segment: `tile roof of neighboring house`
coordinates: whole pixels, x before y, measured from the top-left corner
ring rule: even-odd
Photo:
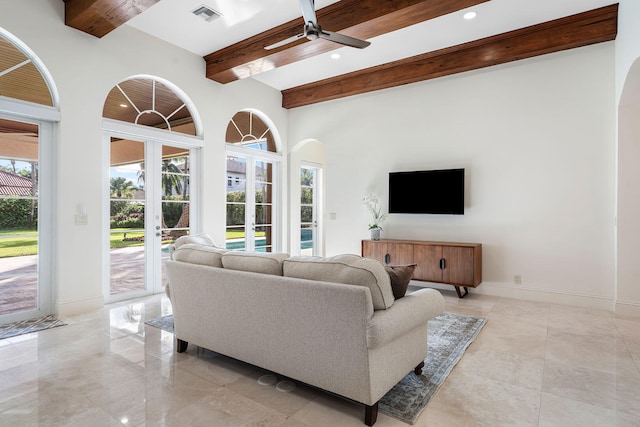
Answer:
[[[236,160],[227,158],[227,172],[234,172],[244,174],[246,173],[246,163],[244,162],[240,162]]]
[[[0,195],[23,196],[33,196],[32,191],[32,184],[31,179],[6,171],[0,170]]]

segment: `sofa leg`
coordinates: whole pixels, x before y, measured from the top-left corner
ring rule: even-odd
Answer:
[[[186,351],[188,346],[188,342],[180,339],[177,339],[177,351],[178,353],[182,353]]]
[[[424,361],[423,360],[420,364],[415,367],[414,372],[418,376],[422,374],[422,369],[425,365]]]
[[[376,423],[377,419],[378,411],[378,402],[374,403],[376,404],[370,406],[368,405],[365,406],[365,424],[368,426],[372,426]]]

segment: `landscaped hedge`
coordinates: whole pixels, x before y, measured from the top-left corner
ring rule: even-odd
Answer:
[[[31,215],[32,205],[33,201],[28,199],[12,199],[0,199],[0,228],[4,229],[23,228],[35,228],[37,224],[37,202],[36,204],[32,219]]]

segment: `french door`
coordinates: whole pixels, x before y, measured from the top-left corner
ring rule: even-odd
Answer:
[[[39,121],[30,121],[7,114],[0,114],[0,324],[44,316],[52,313],[51,253],[52,215],[52,159],[53,127],[52,123]]]
[[[308,164],[304,164],[300,170],[300,192],[301,196],[300,203],[300,251],[301,255],[305,255],[314,256],[321,255],[320,246],[320,226],[319,219],[321,218],[319,206],[320,199],[320,180],[321,170],[319,166]]]
[[[280,244],[277,231],[279,227],[276,210],[278,205],[277,200],[278,195],[276,179],[280,162],[278,156],[263,152],[256,156],[253,152],[257,150],[239,148],[234,150],[227,149],[226,210],[226,249],[244,251],[273,252],[280,250]]]
[[[109,276],[104,278],[105,288],[105,301],[110,302],[163,292],[165,280],[164,262],[169,256],[168,248],[178,237],[191,233],[197,209],[194,209],[195,180],[197,148],[169,141],[129,136],[123,138],[110,134],[107,141],[109,147],[108,200],[107,243],[105,247],[105,262],[109,267],[105,270]]]

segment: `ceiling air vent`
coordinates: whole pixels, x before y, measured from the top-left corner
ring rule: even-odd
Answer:
[[[193,14],[200,17],[209,22],[214,20],[222,16],[220,13],[205,5],[202,5],[192,11]]]

